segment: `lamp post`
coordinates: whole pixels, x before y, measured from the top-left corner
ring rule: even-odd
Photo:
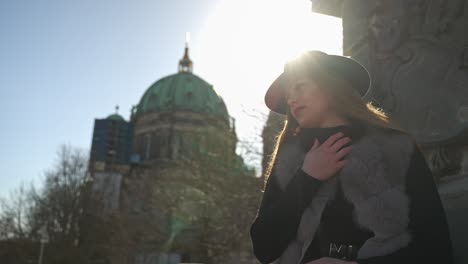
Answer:
[[[40,253],[38,261],[38,264],[42,264],[43,258],[43,253],[45,245],[48,241],[48,235],[45,226],[39,231],[41,237],[40,242],[41,244],[40,249]]]

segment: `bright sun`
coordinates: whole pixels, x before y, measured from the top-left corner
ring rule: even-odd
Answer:
[[[198,43],[196,53],[200,59],[197,61],[196,72],[203,74],[205,78],[214,84],[217,91],[222,95],[229,95],[229,99],[236,98],[242,98],[245,105],[247,100],[259,101],[251,96],[262,96],[268,84],[280,72],[286,59],[304,50],[317,49],[334,54],[341,54],[341,19],[312,13],[310,0],[221,0],[206,22],[200,37],[201,43]],[[246,91],[250,94],[250,98],[245,98]]]
[[[211,16],[205,21],[205,25],[193,50],[196,59],[195,72],[213,84],[215,89],[225,100],[230,114],[237,119],[237,130],[240,137],[248,137],[253,133],[258,134],[264,123],[258,118],[268,112],[263,102],[264,93],[271,82],[282,70],[285,61],[290,57],[302,51],[316,49],[324,51],[330,54],[341,54],[342,46],[341,19],[312,13],[310,0],[219,0]]]

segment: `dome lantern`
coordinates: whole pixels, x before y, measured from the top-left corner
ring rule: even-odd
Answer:
[[[122,116],[118,114],[119,107],[117,104],[115,108],[115,113],[108,116],[106,119],[110,120],[119,121],[125,121],[125,120]]]
[[[148,113],[160,113],[183,112],[199,113],[208,116],[219,117],[224,123],[229,124],[229,115],[225,104],[222,98],[214,91],[213,86],[198,76],[192,73],[192,66],[193,64],[188,55],[188,33],[187,35],[186,44],[184,57],[179,62],[179,69],[178,73],[161,78],[154,83],[146,90],[137,106],[135,107],[133,116],[137,116]]]
[[[178,72],[185,72],[192,73],[193,69],[193,63],[191,59],[189,57],[189,49],[188,45],[189,41],[189,34],[187,31],[186,36],[184,55],[183,57],[179,62]]]

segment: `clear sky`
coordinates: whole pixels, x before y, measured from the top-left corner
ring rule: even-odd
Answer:
[[[230,114],[237,119],[237,133],[241,139],[255,139],[262,127],[261,117],[267,112],[263,104],[263,95],[269,83],[280,72],[287,57],[307,49],[320,49],[330,53],[339,54],[341,50],[341,20],[312,13],[308,0],[114,0],[44,0],[40,1],[2,0],[0,4],[0,109],[4,116],[0,131],[0,162],[2,169],[0,176],[0,196],[5,196],[22,182],[38,182],[45,170],[53,165],[57,148],[62,144],[69,144],[86,150],[90,148],[94,118],[103,118],[114,112],[115,104],[120,106],[119,113],[128,119],[131,106],[137,104],[144,92],[153,82],[166,75],[175,73],[184,48],[185,32],[190,32],[190,55],[194,63],[194,73],[208,81],[225,100]],[[258,165],[254,158],[250,165]]]

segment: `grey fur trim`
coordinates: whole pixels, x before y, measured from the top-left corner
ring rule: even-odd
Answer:
[[[334,198],[337,187],[341,185],[345,198],[354,205],[354,219],[358,225],[373,232],[375,236],[366,241],[357,254],[360,259],[389,254],[399,249],[407,246],[412,239],[408,230],[409,216],[409,202],[405,190],[406,173],[415,147],[410,137],[400,132],[376,129],[353,144],[353,151],[349,154],[347,164],[338,174],[322,184],[309,205],[303,212],[295,240],[291,242],[276,264],[291,264],[300,263],[316,232],[320,223],[321,215],[327,203]],[[306,153],[299,144],[298,138],[283,144],[279,150],[273,174],[280,186],[284,190],[296,171],[301,166]]]
[[[280,147],[277,154],[275,164],[274,171],[275,169],[275,175],[281,175],[281,177],[278,177],[277,180],[281,189],[284,190],[296,171],[301,167],[306,153],[300,146],[299,138],[295,137],[287,142],[284,142]]]

